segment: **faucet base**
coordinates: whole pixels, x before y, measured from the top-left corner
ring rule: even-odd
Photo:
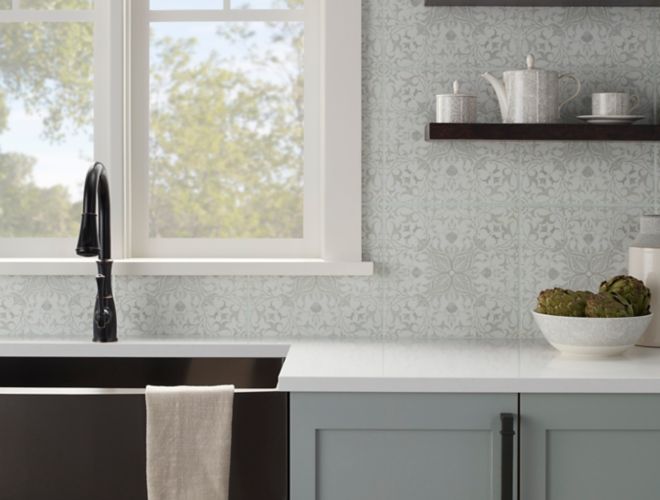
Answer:
[[[115,343],[119,341],[115,335],[114,339],[99,338],[95,338],[94,337],[93,342],[100,343]]]

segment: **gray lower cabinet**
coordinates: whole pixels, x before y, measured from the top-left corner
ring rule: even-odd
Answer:
[[[291,500],[499,500],[501,496],[501,413],[517,414],[518,396],[514,394],[342,394],[295,393],[290,398],[291,454]]]
[[[660,500],[660,395],[521,395],[521,499],[529,500]]]

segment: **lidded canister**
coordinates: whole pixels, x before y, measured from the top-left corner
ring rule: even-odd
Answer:
[[[474,95],[460,93],[460,86],[458,81],[453,81],[453,94],[442,94],[436,96],[436,123],[475,123],[477,111],[477,97]]]
[[[629,274],[643,281],[651,292],[651,311],[654,315],[650,325],[638,343],[639,346],[660,347],[660,215],[643,215],[640,221],[640,232],[629,247]]]

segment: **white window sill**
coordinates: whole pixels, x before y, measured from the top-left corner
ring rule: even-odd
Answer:
[[[133,276],[369,276],[373,274],[373,262],[333,262],[320,259],[128,259],[114,261],[113,274]],[[74,259],[0,259],[0,275],[96,275],[95,259]]]

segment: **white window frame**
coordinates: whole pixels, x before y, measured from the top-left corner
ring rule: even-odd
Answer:
[[[136,144],[145,144],[148,139],[148,114],[135,115],[134,101],[148,102],[144,95],[135,95],[135,86],[128,81],[148,70],[148,55],[147,30],[136,30],[135,8],[129,8],[132,2],[144,4],[144,0],[96,0],[95,16],[95,50],[102,50],[103,57],[96,57],[95,76],[95,158],[109,166],[113,212],[113,253],[116,273],[130,275],[371,275],[374,264],[362,261],[361,229],[361,0],[318,0],[318,13],[305,19],[305,23],[318,23],[319,41],[319,86],[321,90],[317,105],[317,120],[319,143],[307,149],[318,153],[319,221],[309,231],[319,230],[314,248],[306,247],[294,258],[290,248],[280,249],[274,244],[272,255],[265,256],[247,251],[243,242],[229,249],[229,254],[241,248],[241,258],[214,257],[204,254],[175,258],[172,254],[146,258],[139,254],[147,249],[135,244],[136,232],[145,228],[136,226],[129,214],[146,208],[136,203],[134,180],[140,165],[147,165],[144,153]],[[0,259],[0,274],[59,275],[95,273],[93,262],[77,258],[39,258],[23,253],[26,258]],[[187,11],[186,17],[215,21],[207,11]],[[151,18],[164,19],[175,14],[168,11],[149,14]],[[273,242],[254,239],[260,249]],[[66,15],[66,10],[46,13],[55,17]],[[305,171],[306,180],[314,181],[314,171]],[[212,11],[218,19],[231,14]],[[138,13],[137,22],[144,26],[144,18]],[[64,243],[70,246],[72,254],[75,242],[69,240]],[[123,41],[131,39],[131,51]],[[182,19],[178,11],[175,20]],[[205,240],[195,240],[203,245]]]

